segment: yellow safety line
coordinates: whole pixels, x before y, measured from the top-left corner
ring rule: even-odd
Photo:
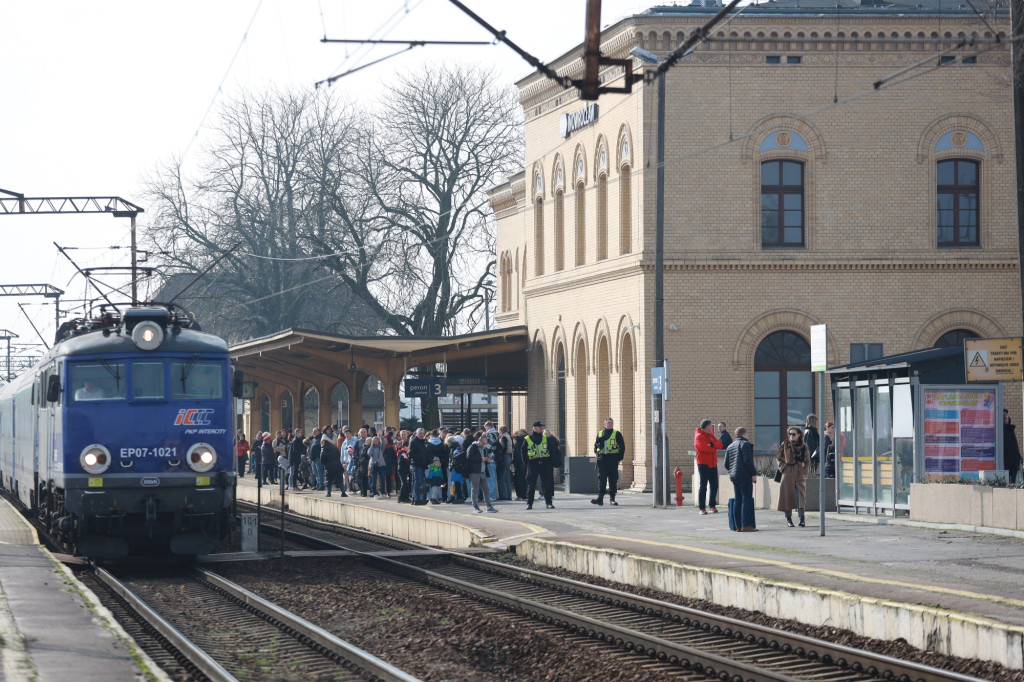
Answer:
[[[751,561],[783,568],[825,575],[841,579],[903,587],[920,590],[1006,604],[1024,608],[1024,600],[1016,599],[949,588],[909,583],[889,579],[876,578],[833,570],[806,566],[783,561],[761,558],[748,555],[739,555],[703,548],[628,537],[629,541],[683,550],[749,562]],[[593,537],[622,540],[627,538],[605,534],[586,534]]]

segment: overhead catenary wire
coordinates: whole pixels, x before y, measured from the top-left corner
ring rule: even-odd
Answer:
[[[221,80],[217,87],[197,128],[181,156],[181,161],[186,158],[194,142],[198,137],[209,114],[217,100],[223,91],[223,86],[231,72],[236,60],[248,38],[249,32],[263,4],[263,0],[259,0],[250,20]]]
[[[946,52],[958,50],[968,45],[969,40],[959,40],[957,44],[941,53],[933,53],[926,59],[908,68],[881,79],[881,85],[875,85],[871,88],[840,99],[836,90],[832,103],[792,115],[794,119],[813,116],[837,107],[845,105],[874,93],[882,86],[892,86],[923,75],[948,64],[942,64],[928,70],[894,81],[900,74],[908,72],[909,68],[916,68],[923,64],[937,59]],[[677,155],[665,160],[665,165],[675,164],[745,140],[760,131],[752,131],[718,144],[710,145],[695,151]],[[949,43],[953,38],[925,39],[858,39],[841,39],[845,43],[889,44],[908,43]],[[358,249],[300,258],[286,258],[263,256],[256,254],[238,254],[259,259],[286,261],[310,261],[321,260],[356,254],[367,249]],[[255,299],[237,304],[237,306],[247,306],[294,290],[330,279],[338,275],[331,274],[324,277]],[[1003,47],[1009,42],[1019,40],[1021,36],[1014,36],[1009,41],[1003,40],[980,38],[974,40],[978,43],[988,43],[992,46],[975,54],[979,54]],[[794,42],[798,39],[789,38],[770,41],[741,39],[735,42]],[[722,42],[724,38],[714,38],[706,35],[700,36],[691,35],[691,39],[697,37],[695,43],[709,39]],[[805,39],[805,43],[814,40],[818,42],[837,42],[827,40]],[[836,57],[837,85],[839,61],[837,51]],[[525,213],[530,207],[525,207],[513,215]],[[625,99],[613,107],[614,109],[629,100]],[[597,190],[592,185],[583,191]],[[647,170],[654,170],[653,164]],[[708,31],[707,25],[703,30]]]

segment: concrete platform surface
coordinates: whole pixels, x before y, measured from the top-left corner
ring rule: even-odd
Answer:
[[[75,682],[85,680],[128,682],[150,679],[167,679],[161,673],[143,672],[148,659],[133,651],[134,644],[102,607],[93,603],[78,581],[38,544],[34,530],[6,501],[0,500],[0,680],[7,682],[34,680],[41,682]]]
[[[694,507],[653,508],[651,494],[618,493],[618,507],[592,505],[590,496],[556,492],[554,510],[545,509],[541,499],[528,511],[524,502],[495,502],[498,513],[475,514],[470,504],[413,506],[390,499],[324,497],[323,492],[291,491],[287,493],[290,508],[331,505],[360,507],[358,517],[388,516],[390,528],[398,528],[395,518],[407,518],[409,534],[433,520],[446,526],[461,525],[471,529],[480,543],[496,547],[515,546],[517,551],[541,563],[753,609],[814,624],[828,623],[880,638],[902,637],[924,648],[1000,661],[1015,668],[1024,667],[1024,533],[861,516],[826,514],[825,536],[820,535],[818,513],[807,513],[807,528],[788,528],[781,511],[756,510],[758,533],[730,532],[724,502],[719,513],[700,516]],[[239,499],[256,499],[253,478],[240,481]],[[277,499],[277,488],[263,487],[262,500]],[[987,648],[1009,650],[988,655]]]

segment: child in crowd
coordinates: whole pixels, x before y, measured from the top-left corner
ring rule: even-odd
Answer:
[[[434,457],[433,461],[428,469],[426,473],[426,483],[430,486],[429,499],[432,504],[439,504],[441,500],[441,495],[444,478],[441,468],[441,463],[439,457]]]

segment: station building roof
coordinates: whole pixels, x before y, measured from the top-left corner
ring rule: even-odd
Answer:
[[[452,337],[406,337],[388,336],[352,337],[302,329],[290,329],[233,345],[228,350],[238,369],[270,376],[307,380],[314,376],[341,377],[351,372],[350,368],[354,363],[356,372],[372,374],[385,381],[398,381],[413,368],[446,362],[449,377],[472,376],[485,377],[489,392],[522,392],[527,388],[527,349],[529,344],[527,327],[512,327]]]

